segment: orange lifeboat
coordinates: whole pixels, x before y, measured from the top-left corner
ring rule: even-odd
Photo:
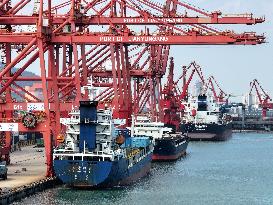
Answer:
[[[119,135],[116,139],[116,145],[117,143],[120,147],[123,143],[124,144],[125,141],[125,137],[123,135]]]
[[[57,137],[57,142],[60,143],[64,143],[65,142],[65,138],[63,134],[59,134]]]

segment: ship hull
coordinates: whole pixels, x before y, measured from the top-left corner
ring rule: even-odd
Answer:
[[[67,160],[54,160],[54,170],[57,177],[65,184],[72,187],[81,188],[88,188],[92,189],[101,188],[110,188],[115,186],[119,186],[128,185],[147,175],[150,171],[152,158],[152,153],[141,160],[132,165],[130,160],[126,158],[111,162],[112,161],[103,161],[103,162]]]
[[[188,123],[190,124],[183,124],[182,126],[182,130],[187,131],[188,131],[188,137],[189,137],[191,141],[225,141],[229,140],[232,136],[232,127],[231,123],[223,125],[221,124],[198,124],[198,125]]]
[[[182,137],[178,138],[170,139],[159,139],[155,140],[155,145],[152,158],[154,162],[165,161],[174,161],[178,159],[186,154],[186,150],[188,146],[189,141],[188,138]]]

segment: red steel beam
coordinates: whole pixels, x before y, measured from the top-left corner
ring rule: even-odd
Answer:
[[[52,43],[66,43],[89,44],[103,44],[120,43],[124,43],[132,45],[137,44],[141,44],[146,43],[152,45],[159,45],[157,44],[164,45],[224,45],[228,44],[243,45],[254,45],[259,44],[264,42],[264,37],[243,35],[239,36],[226,35],[220,36],[222,35],[197,35],[199,34],[191,35],[187,35],[155,36],[116,36],[112,35],[106,36],[96,36],[85,34],[76,36],[72,35],[64,36],[58,36],[52,37]],[[10,42],[10,40],[4,38],[2,39],[0,34],[0,40],[6,42]],[[29,42],[29,38],[27,42]]]
[[[200,24],[244,24],[251,25],[259,23],[262,23],[266,20],[263,18],[254,18],[250,15],[243,16],[238,16],[210,17],[146,17],[148,16],[142,17],[110,17],[104,16],[84,17],[80,20],[75,21],[76,25],[81,25],[85,26],[94,25],[109,25],[109,23],[123,25],[162,25],[162,21],[163,22],[169,25],[177,25]],[[37,21],[38,21],[38,17],[21,15],[9,16],[2,15],[0,18],[0,25],[36,25]],[[53,25],[64,25],[69,23],[66,17],[57,17],[59,16],[53,18]]]

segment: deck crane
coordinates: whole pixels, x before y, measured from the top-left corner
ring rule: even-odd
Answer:
[[[182,75],[178,80],[182,79],[182,78],[186,77],[187,80],[185,81],[187,82],[183,83],[182,91],[179,97],[181,101],[182,101],[188,98],[188,90],[190,83],[191,83],[195,73],[197,74],[200,79],[202,84],[204,85],[205,84],[205,80],[203,75],[201,67],[195,62],[192,62],[188,68],[192,68],[191,72],[187,79],[187,72]]]
[[[60,118],[72,109],[79,105],[79,101],[85,97],[81,92],[82,86],[86,86],[88,82],[88,77],[96,75],[113,80],[101,83],[107,84],[113,96],[113,103],[117,117],[129,116],[133,109],[130,103],[133,97],[132,92],[131,77],[136,76],[143,85],[136,94],[137,100],[142,94],[142,105],[147,101],[153,103],[157,102],[155,91],[161,92],[160,87],[160,82],[154,83],[151,79],[155,76],[161,76],[164,71],[168,58],[160,58],[168,55],[168,46],[173,45],[257,45],[265,42],[265,36],[254,33],[245,33],[239,34],[228,32],[214,33],[196,30],[186,30],[180,27],[189,25],[222,24],[245,24],[252,25],[264,22],[264,18],[254,18],[252,14],[247,15],[227,16],[219,12],[207,12],[178,0],[167,0],[162,4],[147,0],[116,0],[94,1],[67,0],[62,2],[53,0],[13,0],[0,0],[0,48],[3,58],[3,67],[0,72],[0,95],[2,100],[0,104],[1,131],[5,132],[6,145],[10,146],[10,131],[35,132],[42,132],[45,140],[46,155],[48,168],[47,176],[53,175],[52,166],[52,145],[55,138],[61,131]],[[149,68],[145,72],[132,66],[128,58],[130,48],[144,44],[150,46],[155,46],[159,48],[154,49],[150,47],[148,60],[141,63]],[[17,82],[37,81],[41,83],[43,88],[43,98],[32,94]],[[34,62],[38,62],[40,66],[35,67],[35,72],[40,73],[39,77],[23,77],[24,71],[32,66]],[[101,64],[107,60],[111,61],[110,72],[99,72]],[[39,4],[39,11],[36,15],[35,7],[33,16],[27,9],[32,7],[34,2]],[[167,26],[168,30],[157,32],[161,25]],[[24,30],[31,25],[34,29]],[[163,65],[160,69],[153,65]],[[18,95],[17,99],[13,99],[12,95]],[[137,30],[135,24],[142,29]],[[166,5],[171,5],[166,11]],[[185,10],[190,12],[181,14]],[[162,14],[167,11],[166,17]],[[167,47],[158,47],[158,45],[162,45]],[[17,70],[11,71],[16,66]],[[174,15],[174,7],[177,11]]]
[[[249,94],[252,94],[253,90],[254,89],[255,89],[257,97],[258,97],[260,107],[262,108],[262,116],[264,119],[267,115],[268,108],[269,109],[273,109],[273,106],[272,99],[269,95],[263,88],[257,79],[254,79],[250,84],[250,90]]]
[[[209,88],[212,91],[214,98],[216,101],[217,102],[221,104],[227,103],[227,102],[229,95],[224,92],[222,88],[221,88],[219,84],[216,80],[214,76],[210,76],[207,80],[205,88],[205,91],[206,93]],[[218,95],[216,89],[216,87],[219,91]]]

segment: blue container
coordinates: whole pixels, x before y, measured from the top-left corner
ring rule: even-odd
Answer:
[[[14,141],[14,144],[17,144],[19,141],[19,135],[17,135],[13,136],[14,140],[13,138]]]
[[[125,139],[130,138],[131,134],[130,130],[126,129],[115,129],[115,136],[123,135],[125,138]]]
[[[132,138],[131,139],[131,146],[134,148],[143,148],[149,146],[151,143],[150,139],[147,137],[134,137]]]

